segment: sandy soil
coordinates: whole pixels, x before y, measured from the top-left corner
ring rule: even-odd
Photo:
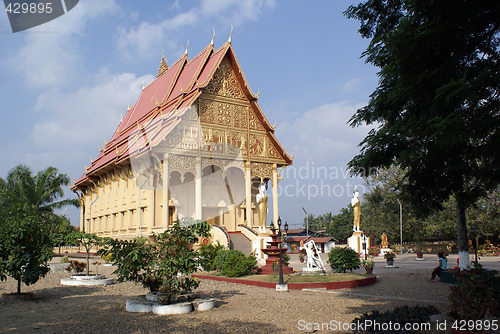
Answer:
[[[440,282],[430,283],[426,281],[429,274],[429,269],[401,270],[385,270],[379,265],[377,284],[363,288],[327,291],[299,291],[279,292],[271,289],[205,280],[196,293],[202,297],[212,297],[217,299],[217,307],[207,312],[196,312],[186,315],[160,316],[149,314],[130,313],[125,310],[125,303],[128,298],[148,292],[136,283],[127,282],[100,287],[70,287],[60,285],[60,278],[68,277],[68,273],[52,273],[34,285],[27,287],[23,285],[23,292],[31,292],[33,297],[21,301],[6,294],[16,292],[16,282],[11,279],[0,283],[0,294],[4,294],[0,299],[0,333],[302,333],[306,324],[339,322],[348,323],[357,316],[375,309],[388,310],[400,305],[433,305],[442,311],[446,311],[447,305],[448,285]],[[112,276],[113,267],[100,267],[99,271]],[[345,331],[333,331],[339,333]]]

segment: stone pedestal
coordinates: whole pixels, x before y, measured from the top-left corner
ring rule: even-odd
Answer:
[[[365,250],[363,248],[363,243],[362,238],[363,232],[361,231],[355,231],[357,232],[353,232],[353,235],[347,239],[349,247],[354,250],[359,254],[365,254]],[[370,240],[368,237],[366,240],[366,252],[368,252],[368,248],[370,247]]]
[[[258,266],[259,265],[263,265],[266,263],[267,255],[261,250],[265,248],[266,248],[268,243],[272,242],[272,238],[267,234],[263,234],[259,233],[258,237],[252,241],[252,249],[256,257]]]

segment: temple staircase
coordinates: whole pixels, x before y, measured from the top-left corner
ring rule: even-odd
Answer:
[[[243,233],[239,232],[228,232],[230,240],[230,243],[229,248],[231,249],[238,250],[242,252],[247,256],[252,252],[252,247],[250,239],[247,238]]]

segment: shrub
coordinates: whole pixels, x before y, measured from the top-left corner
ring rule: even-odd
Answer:
[[[282,253],[282,262],[283,266],[287,266],[289,265],[290,257],[288,254],[284,253],[283,255]]]
[[[216,269],[215,263],[215,259],[219,251],[223,250],[226,248],[218,242],[217,243],[216,245],[212,244],[203,244],[201,245],[199,250],[201,259],[201,264],[204,270],[207,271],[212,271]]]
[[[215,259],[215,267],[222,275],[230,277],[237,277],[250,274],[252,273],[252,270],[256,269],[257,265],[255,256],[251,255],[247,257],[241,252],[237,250],[220,250],[217,255]]]
[[[500,317],[500,277],[497,271],[483,269],[479,263],[475,263],[475,269],[460,271],[457,275],[457,282],[449,289],[451,290],[449,298],[451,302],[449,314],[454,320],[479,320],[487,316]]]
[[[370,313],[365,313],[351,322],[354,324],[363,324],[367,322],[382,324],[387,324],[392,323],[392,328],[397,328],[396,322],[400,328],[404,328],[405,324],[412,323],[424,323],[428,321],[431,315],[437,314],[440,312],[433,306],[421,306],[419,305],[411,307],[406,305],[404,306],[397,307],[391,311],[382,312],[375,310]],[[375,327],[371,328],[367,327],[362,331],[357,331],[356,333],[378,334],[379,333],[396,333],[391,331],[383,330],[383,326],[380,328]],[[403,333],[417,333],[417,331],[406,331]]]
[[[361,263],[357,253],[352,249],[348,247],[343,248],[333,248],[328,254],[328,263],[334,272],[339,273],[344,273],[348,271],[352,271],[359,268]]]
[[[197,288],[199,284],[198,280],[190,275],[201,265],[198,251],[192,250],[192,245],[196,243],[200,237],[205,238],[209,237],[211,225],[203,221],[183,219],[179,222],[175,222],[171,228],[160,234],[154,234],[149,240],[138,238],[130,241],[110,239],[106,241],[106,248],[97,253],[102,255],[112,254],[111,259],[118,268],[113,272],[118,276],[119,283],[125,280],[138,282],[151,291],[166,293],[167,297],[163,302],[170,303],[172,296],[190,292]]]
[[[67,255],[66,255],[62,257],[60,261],[62,263],[69,263],[69,259]]]
[[[65,269],[69,272],[73,272],[73,271],[77,274],[79,274],[83,272],[87,266],[86,263],[77,261],[78,260],[71,260],[67,263],[69,263],[69,266]]]

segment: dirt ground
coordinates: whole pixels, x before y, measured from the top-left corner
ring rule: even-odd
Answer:
[[[180,315],[160,316],[149,313],[130,313],[125,310],[126,299],[147,293],[139,284],[127,282],[100,287],[72,287],[59,285],[61,278],[69,277],[68,273],[52,273],[29,287],[23,286],[23,292],[31,292],[33,297],[20,300],[7,295],[16,291],[16,281],[10,279],[0,284],[0,333],[213,333],[303,333],[320,325],[318,333],[343,333],[348,331],[335,328],[339,325],[344,326],[363,313],[375,310],[389,310],[400,305],[432,305],[445,313],[448,306],[448,284],[438,282],[430,283],[426,281],[436,259],[432,256],[421,262],[414,261],[414,254],[398,257],[395,269],[387,269],[382,259],[376,259],[375,272],[378,278],[376,285],[353,289],[322,291],[295,291],[281,292],[271,289],[207,280],[203,280],[197,293],[201,297],[214,297],[217,302],[216,307],[209,311]],[[98,271],[112,277],[113,267],[101,267]],[[291,265],[300,270],[299,260],[292,257]],[[492,259],[491,265],[498,267],[498,259]]]

